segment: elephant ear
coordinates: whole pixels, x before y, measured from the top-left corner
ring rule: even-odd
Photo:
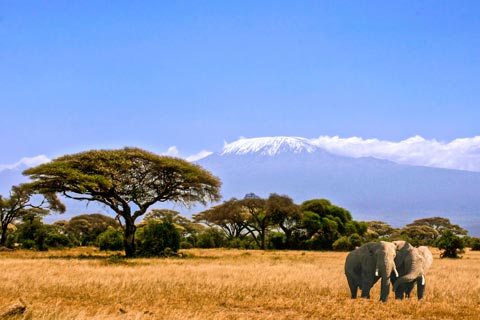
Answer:
[[[365,245],[365,246],[369,252],[371,256],[372,255],[373,255],[377,249],[378,245],[378,243],[374,242],[370,242],[366,244]]]

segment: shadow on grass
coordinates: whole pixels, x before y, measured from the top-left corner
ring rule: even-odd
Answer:
[[[98,261],[102,264],[109,265],[128,265],[132,266],[137,265],[142,265],[146,264],[146,261],[152,259],[185,259],[194,258],[194,254],[184,253],[179,253],[174,255],[166,256],[143,256],[127,257],[122,254],[117,253],[109,255],[107,254],[102,255],[94,254],[60,255],[53,255],[45,257],[46,259],[57,260],[87,260]]]

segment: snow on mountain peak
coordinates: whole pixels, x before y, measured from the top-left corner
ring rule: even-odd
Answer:
[[[250,138],[252,139],[243,138],[231,143],[225,145],[220,155],[232,154],[241,155],[251,153],[258,153],[262,155],[267,155],[272,156],[284,152],[290,152],[297,153],[306,152],[311,153],[315,151],[318,147],[311,143],[309,139],[298,137],[262,137],[258,138]]]

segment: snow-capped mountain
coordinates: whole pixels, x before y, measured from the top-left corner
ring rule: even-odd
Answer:
[[[222,193],[225,200],[233,197],[240,198],[251,191],[265,198],[271,193],[287,194],[298,203],[315,198],[326,198],[350,211],[356,220],[382,220],[400,228],[416,219],[434,216],[443,216],[469,230],[471,235],[480,235],[480,173],[464,171],[397,164],[391,161],[365,157],[355,158],[333,154],[315,145],[309,139],[290,137],[269,137],[265,138],[242,139],[226,145],[220,152],[212,154],[196,162],[223,180]]]
[[[240,139],[232,143],[225,145],[221,153],[223,155],[244,155],[249,153],[253,153],[272,156],[287,152],[299,153],[304,152],[312,153],[319,148],[306,138],[294,137],[261,137],[259,138],[246,139],[244,138]]]

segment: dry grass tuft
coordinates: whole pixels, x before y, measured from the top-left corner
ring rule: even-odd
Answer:
[[[414,299],[396,301],[392,292],[387,303],[378,302],[379,292],[378,283],[374,288],[371,300],[351,300],[343,269],[346,253],[290,251],[286,252],[274,251],[270,252],[237,250],[185,250],[187,258],[151,259],[127,259],[107,256],[92,248],[86,248],[54,252],[0,252],[0,310],[4,310],[22,296],[28,306],[28,313],[14,315],[12,319],[323,319],[477,319],[480,312],[480,252],[467,252],[462,260],[438,260],[439,253],[434,250],[435,260],[429,273],[425,299],[421,302]]]

